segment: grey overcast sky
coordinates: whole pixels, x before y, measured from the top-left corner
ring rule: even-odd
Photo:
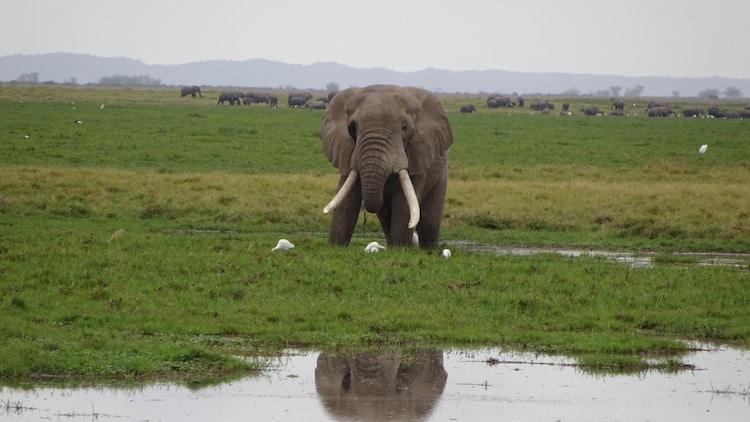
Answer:
[[[177,64],[216,59],[242,60],[259,58],[301,64],[329,61],[360,68],[383,67],[404,72],[430,68],[454,70],[499,70],[686,77],[719,76],[750,79],[750,0],[629,0],[625,1],[565,0],[500,1],[496,0],[366,0],[3,0],[0,30],[0,55],[70,52],[109,57],[129,57],[150,64]]]

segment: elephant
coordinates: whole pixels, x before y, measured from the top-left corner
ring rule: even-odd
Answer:
[[[674,114],[673,110],[667,106],[657,106],[648,109],[647,112],[648,117],[667,117]]]
[[[704,114],[702,109],[697,107],[684,107],[682,111],[684,117],[700,117]]]
[[[304,106],[307,101],[303,97],[293,96],[288,98],[288,107],[294,108],[295,107],[300,107]]]
[[[338,356],[322,353],[318,356],[315,371],[315,385],[318,396],[329,415],[336,420],[401,420],[405,421],[426,420],[430,415],[444,390],[447,378],[447,374],[443,365],[443,354],[441,350],[430,349],[413,351],[387,350],[360,353],[352,356]]]
[[[477,109],[475,105],[471,104],[467,104],[460,107],[460,112],[463,113],[473,113],[477,112]]]
[[[260,92],[247,92],[244,97],[243,104],[250,105],[256,103],[263,103],[267,104],[271,107],[276,108],[278,103],[278,98],[275,94]]]
[[[580,111],[583,112],[585,115],[590,116],[594,116],[603,114],[597,106],[587,106],[589,107],[581,108]]]
[[[349,88],[338,93],[332,100],[322,120],[320,134],[324,154],[340,173],[337,194],[324,209],[324,213],[333,212],[329,233],[329,243],[346,246],[351,239],[362,204],[368,212],[376,213],[389,245],[406,246],[411,244],[415,228],[418,235],[420,248],[433,248],[437,246],[447,187],[448,169],[448,150],[453,141],[451,126],[443,106],[435,94],[420,88],[389,85],[373,85],[363,88]]]
[[[328,104],[324,101],[320,100],[311,100],[304,104],[306,108],[317,109],[326,109],[327,105]]]
[[[217,104],[219,105],[223,105],[225,101],[228,101],[230,105],[240,105],[242,100],[240,99],[244,97],[244,93],[240,92],[230,91],[222,91],[219,96]]]
[[[543,102],[537,100],[534,103],[530,104],[530,108],[533,110],[541,111],[546,110],[554,110],[554,104],[553,104],[547,100]]]
[[[707,109],[709,117],[719,118],[723,118],[724,116],[724,112],[720,109],[717,107],[713,106]]]
[[[514,102],[509,98],[505,96],[495,94],[488,97],[487,102],[488,108],[506,108],[510,107],[511,108],[515,106],[515,102]]]
[[[616,112],[620,112],[620,113],[624,112],[624,102],[622,101],[613,101],[612,104],[612,110]]]
[[[569,112],[569,108],[570,106],[569,102],[565,102],[562,104],[562,108],[561,111],[564,112]]]
[[[183,97],[189,95],[190,95],[195,98],[196,97],[196,93],[201,97],[203,97],[199,86],[183,86],[181,90],[181,96]]]
[[[648,113],[648,110],[653,108],[660,107],[670,107],[669,103],[662,101],[653,100],[648,103],[646,110]]]
[[[289,92],[287,97],[288,101],[288,106],[291,108],[303,105],[313,97],[311,93],[304,91],[300,91],[296,92]],[[292,98],[302,98],[302,104],[292,104]]]
[[[524,97],[520,96],[518,96],[517,99],[517,103],[519,107],[524,107],[525,101]]]

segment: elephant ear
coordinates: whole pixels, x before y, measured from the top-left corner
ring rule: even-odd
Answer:
[[[347,175],[351,169],[351,158],[355,146],[355,142],[351,138],[348,131],[348,123],[351,105],[347,105],[349,101],[358,95],[362,89],[359,88],[349,88],[337,93],[330,102],[324,115],[321,125],[320,135],[322,142],[323,152],[332,164],[339,170],[342,175]]]
[[[413,175],[423,174],[429,170],[433,163],[446,153],[453,141],[453,137],[450,123],[443,107],[438,98],[430,92],[419,88],[404,88],[407,92],[415,97],[419,106],[413,113],[415,117],[415,129],[414,134],[406,149],[409,162],[409,173]]]

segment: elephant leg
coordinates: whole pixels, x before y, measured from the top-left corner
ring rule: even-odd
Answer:
[[[394,197],[384,202],[383,207],[377,214],[388,244],[392,246],[411,246],[414,229],[409,229],[408,225],[410,218],[409,209],[405,198],[403,194],[399,194]]]
[[[345,245],[349,243],[354,232],[361,207],[362,201],[362,196],[361,189],[358,182],[343,200],[333,211],[331,223],[329,231],[329,243],[339,245]],[[342,175],[339,181],[338,188],[339,190],[348,176]]]
[[[434,248],[438,246],[441,221],[443,216],[447,185],[447,171],[443,171],[437,184],[434,185],[430,191],[425,194],[422,200],[420,209],[421,215],[420,220],[416,228],[421,248]]]
[[[421,248],[434,248],[438,246],[440,226],[444,207],[445,190],[436,187],[423,199],[421,210],[421,217],[416,229],[418,235]]]

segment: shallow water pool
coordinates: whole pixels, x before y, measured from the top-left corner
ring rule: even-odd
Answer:
[[[28,390],[0,387],[0,419],[10,421],[44,420],[189,421],[280,421],[379,420],[467,421],[490,420],[519,421],[627,421],[635,420],[724,421],[750,421],[750,352],[733,348],[701,345],[703,350],[686,355],[681,359],[695,369],[672,373],[650,372],[633,375],[593,375],[581,371],[571,359],[504,351],[499,349],[465,350],[433,350],[417,355],[405,355],[392,351],[343,358],[292,350],[270,361],[271,365],[264,375],[195,390],[172,384],[156,384],[130,389],[96,388],[37,388]]]

